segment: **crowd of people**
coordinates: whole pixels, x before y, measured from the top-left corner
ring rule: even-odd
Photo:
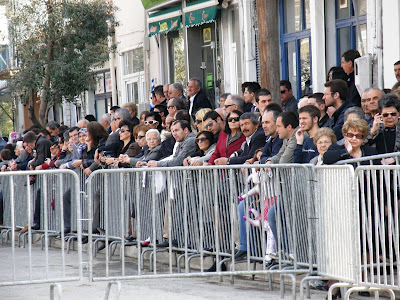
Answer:
[[[32,128],[22,136],[16,135],[1,151],[1,171],[16,170],[44,170],[50,168],[70,169],[81,168],[87,176],[97,169],[109,166],[124,168],[216,165],[311,163],[317,165],[332,164],[340,160],[393,152],[400,150],[400,126],[398,121],[400,113],[400,75],[396,74],[398,82],[391,91],[384,91],[372,86],[359,95],[354,82],[354,60],[361,55],[355,50],[348,50],[342,56],[342,65],[331,69],[328,73],[324,91],[306,95],[299,101],[294,97],[291,83],[286,80],[280,81],[280,99],[273,99],[269,90],[260,86],[257,82],[246,82],[242,84],[242,95],[225,93],[219,97],[219,106],[215,109],[201,88],[201,82],[196,79],[190,79],[185,90],[182,84],[175,83],[156,86],[152,92],[152,108],[139,114],[135,103],[127,103],[120,107],[115,106],[97,122],[92,115],[80,120],[76,126],[68,128],[53,121],[49,122],[44,129]],[[238,205],[238,220],[240,224],[240,246],[235,256],[236,260],[244,259],[248,251],[244,217],[244,201]],[[269,225],[276,240],[278,240],[273,206],[268,212]],[[159,246],[169,246],[168,240],[164,240]],[[394,159],[385,159],[386,164],[394,163]],[[39,225],[35,223],[32,228],[37,229]],[[67,226],[65,233],[70,232]]]

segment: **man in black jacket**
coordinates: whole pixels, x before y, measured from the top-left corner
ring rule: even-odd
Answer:
[[[243,150],[238,156],[229,158],[223,157],[217,159],[213,162],[217,165],[238,164],[243,164],[247,160],[253,157],[256,150],[264,147],[266,141],[266,137],[263,129],[259,127],[259,122],[258,117],[253,113],[245,113],[241,115],[239,122],[242,133],[246,136],[246,140],[242,146]]]
[[[203,108],[211,108],[212,110],[212,106],[209,100],[206,95],[202,92],[201,87],[201,81],[195,78],[193,78],[189,80],[187,87],[188,106],[189,114],[194,118],[195,115],[197,111]]]
[[[354,60],[360,57],[360,53],[357,50],[351,49],[343,53],[341,60],[341,66],[346,74],[348,75],[347,83],[348,89],[346,100],[351,102],[355,104],[356,106],[361,107],[361,98],[355,85],[354,76]]]

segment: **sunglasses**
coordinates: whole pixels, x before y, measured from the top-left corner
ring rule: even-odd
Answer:
[[[239,117],[231,117],[233,118],[228,118],[228,122],[238,122],[239,121]]]
[[[203,120],[200,120],[196,119],[195,122],[197,124],[199,124],[203,122]]]
[[[171,109],[176,106],[167,106],[167,109]]]
[[[203,142],[207,140],[207,138],[196,138],[195,141],[196,143]]]
[[[356,139],[361,139],[359,140],[363,139],[363,135],[362,134],[358,134],[348,133],[346,134],[345,135],[345,136],[351,139],[354,137],[356,137]]]
[[[149,121],[145,121],[144,124],[147,125],[152,125],[157,123],[159,122],[155,120],[151,120]]]
[[[389,113],[384,113],[383,112],[382,117],[386,117],[385,118],[389,116],[389,115],[393,117],[395,117],[399,114],[396,112],[387,112]]]
[[[286,90],[280,90],[281,95],[282,94],[285,94],[286,92]]]
[[[120,129],[119,133],[130,132],[128,129]]]
[[[138,135],[137,138],[139,140],[145,137],[146,136],[140,135]]]
[[[231,106],[234,106],[234,104],[229,104],[231,105],[226,105],[223,107],[227,108]]]

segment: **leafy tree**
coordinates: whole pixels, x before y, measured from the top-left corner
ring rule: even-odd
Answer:
[[[30,119],[35,124],[46,125],[50,108],[56,103],[60,103],[64,100],[74,102],[77,97],[95,82],[96,77],[92,69],[94,65],[102,65],[108,58],[109,53],[115,49],[115,45],[110,47],[108,42],[117,24],[114,15],[116,9],[110,1],[100,0],[31,0],[25,3],[16,2],[15,7],[9,10],[10,27],[16,52],[18,72],[10,78],[10,86],[15,95],[20,97],[21,101],[27,106]],[[39,113],[39,120],[37,120],[34,111],[34,102],[37,96],[40,102]]]

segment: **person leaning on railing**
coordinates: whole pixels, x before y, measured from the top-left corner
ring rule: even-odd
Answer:
[[[183,164],[185,166],[200,166],[207,163],[213,153],[214,153],[216,145],[214,142],[214,136],[211,132],[207,131],[200,131],[196,137],[196,144],[198,148],[197,150],[184,159]]]
[[[370,134],[368,137],[368,144],[375,146],[378,154],[382,154],[400,151],[400,126],[399,122],[400,108],[400,102],[396,95],[390,94],[385,94],[379,100],[378,105],[379,113],[374,116],[374,119]],[[393,158],[385,158],[385,164],[391,164],[395,162]]]

